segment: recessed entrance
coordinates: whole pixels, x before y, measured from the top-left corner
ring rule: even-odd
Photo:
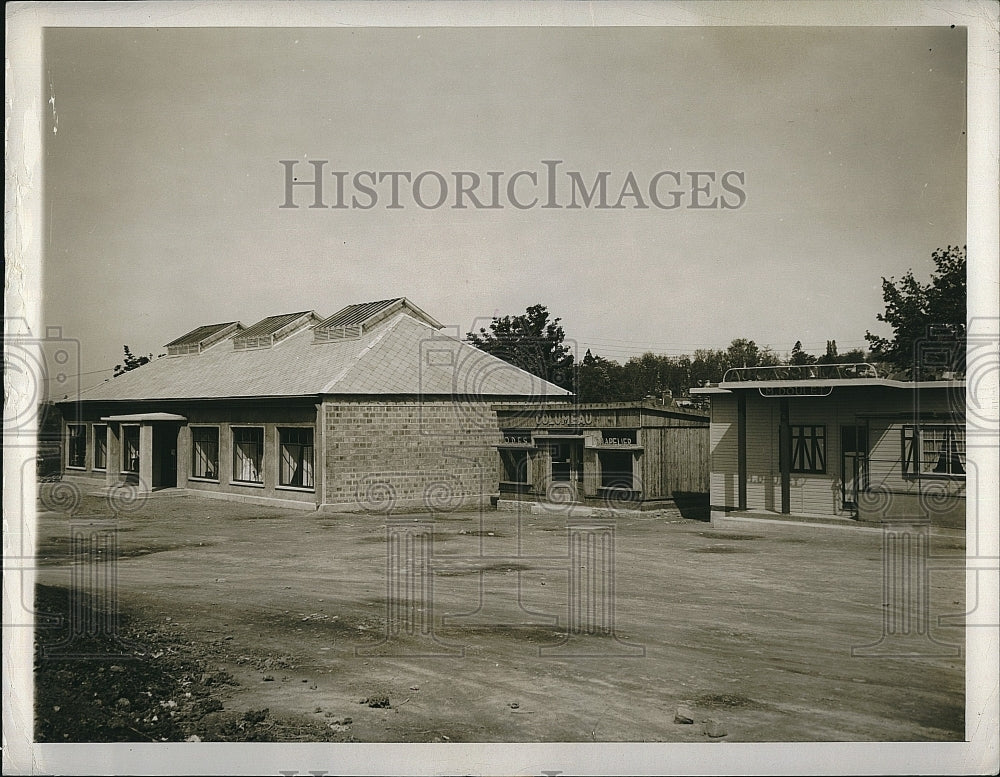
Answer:
[[[152,487],[156,489],[177,487],[177,451],[179,424],[175,423],[157,422],[152,425],[153,442],[152,449]]]

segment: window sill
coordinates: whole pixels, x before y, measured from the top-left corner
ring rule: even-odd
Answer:
[[[86,466],[66,465],[66,469],[68,470],[81,471],[86,471]]]
[[[625,487],[613,486],[615,487],[604,486],[597,488],[598,496],[602,497],[619,495],[633,501],[641,500],[642,496],[642,491],[637,489]]]
[[[500,481],[499,485],[501,490],[525,492],[531,489],[532,483],[513,481]]]
[[[265,485],[261,482],[239,481],[230,481],[230,485],[236,486],[240,486],[254,488],[258,488],[263,489]]]
[[[291,491],[303,493],[315,493],[315,487],[300,487],[289,485],[280,485],[275,487],[276,490],[285,491]]]
[[[187,478],[190,481],[197,482],[212,483],[217,484],[221,481],[217,479],[202,477],[196,477],[192,476]]]

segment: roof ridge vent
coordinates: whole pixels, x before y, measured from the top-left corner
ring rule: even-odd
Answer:
[[[318,324],[314,328],[314,343],[326,343],[360,338],[364,333],[370,331],[386,319],[400,312],[403,312],[440,330],[442,325],[425,313],[404,297],[400,297],[372,302],[348,305]]]
[[[218,342],[241,331],[243,327],[240,321],[206,325],[198,327],[179,338],[166,344],[168,356],[179,356],[199,353]]]
[[[313,311],[300,312],[267,317],[242,331],[232,338],[235,350],[252,350],[269,348],[279,341],[308,325],[322,319]]]

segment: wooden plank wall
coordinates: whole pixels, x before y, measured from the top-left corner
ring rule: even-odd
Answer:
[[[737,401],[734,395],[720,395],[711,396],[712,416],[709,448],[710,454],[710,501],[713,506],[736,508],[738,498],[736,484],[738,465],[737,436]]]
[[[643,453],[643,490],[646,499],[672,498],[674,492],[695,493],[709,493],[710,441],[710,429],[705,426],[666,426],[642,429]]]

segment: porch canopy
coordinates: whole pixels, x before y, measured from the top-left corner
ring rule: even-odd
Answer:
[[[163,412],[151,412],[149,413],[143,413],[116,415],[102,417],[100,421],[111,422],[176,421],[187,421],[186,417],[178,414]]]

